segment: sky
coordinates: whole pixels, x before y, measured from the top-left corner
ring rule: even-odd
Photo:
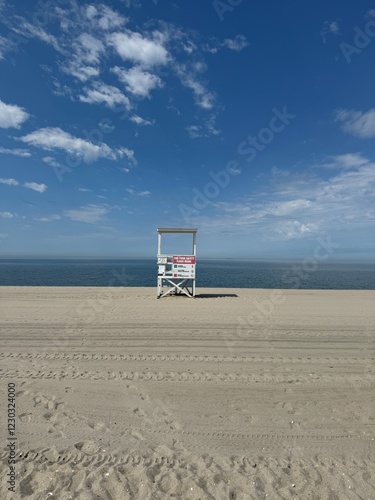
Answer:
[[[157,227],[197,227],[198,258],[309,259],[322,241],[334,242],[331,260],[375,261],[375,64],[375,10],[372,2],[310,1],[188,0],[115,0],[100,2],[65,0],[0,0],[0,257],[155,257],[157,250]]]

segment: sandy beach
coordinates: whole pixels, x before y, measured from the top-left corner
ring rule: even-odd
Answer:
[[[264,290],[254,289],[197,289],[197,298],[171,297],[156,300],[155,288],[0,287],[1,369],[2,444],[0,450],[0,499],[154,499],[233,500],[266,499],[336,500],[375,499],[375,291]],[[7,490],[8,459],[6,413],[8,382],[16,385],[16,494]]]

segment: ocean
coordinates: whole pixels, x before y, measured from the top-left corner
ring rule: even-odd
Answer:
[[[196,288],[203,287],[302,289],[324,289],[375,290],[375,264],[320,263],[317,268],[303,269],[302,262],[289,263],[283,262],[260,262],[241,260],[215,260],[197,259]],[[48,260],[34,259],[1,259],[0,264],[0,286],[127,286],[156,287],[157,273],[156,259],[105,259],[101,260],[67,259],[52,259]]]

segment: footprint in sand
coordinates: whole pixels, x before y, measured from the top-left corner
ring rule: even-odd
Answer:
[[[32,413],[23,413],[19,415],[19,419],[20,419],[22,423],[31,422],[32,417]]]
[[[142,418],[147,416],[146,412],[141,408],[137,408],[139,407],[136,408],[132,411],[137,415]]]
[[[88,424],[90,428],[96,431],[99,431],[108,430],[103,422],[88,421]]]
[[[95,442],[88,440],[80,442],[74,444],[75,447],[80,451],[86,454],[87,455],[94,455],[99,453],[100,449],[95,443]]]

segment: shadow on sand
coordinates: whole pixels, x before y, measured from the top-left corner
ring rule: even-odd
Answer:
[[[231,298],[238,297],[238,295],[236,294],[224,294],[216,293],[208,294],[202,293],[204,294],[196,294],[195,298],[197,299],[206,298]]]

